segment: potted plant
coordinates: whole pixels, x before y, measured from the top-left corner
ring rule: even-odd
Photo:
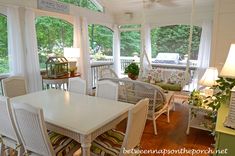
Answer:
[[[139,67],[136,63],[132,62],[134,63],[129,64],[125,69],[124,73],[129,75],[127,76],[133,80],[136,80],[138,78],[139,72]]]
[[[76,72],[77,68],[76,66],[74,67],[70,67],[69,72],[70,70],[70,76],[74,76]]]

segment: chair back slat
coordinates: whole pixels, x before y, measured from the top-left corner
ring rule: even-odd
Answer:
[[[27,104],[21,103],[13,103],[12,106],[13,110],[13,114],[16,124],[16,126],[23,144],[25,149],[29,152],[38,153],[36,154],[49,156],[54,155],[54,152],[48,136],[44,120],[42,109],[33,107]]]
[[[75,92],[75,93],[84,94],[85,96],[86,92],[86,81],[78,77],[74,78],[70,78],[69,80],[69,84],[68,91]]]
[[[5,136],[11,139],[16,141],[18,140],[16,134],[14,125],[12,116],[11,107],[9,103],[9,99],[6,97],[0,96],[0,135]]]
[[[112,100],[118,100],[118,84],[115,83],[108,80],[104,81],[98,81],[97,83],[96,92],[96,96],[99,97],[100,97]]]
[[[5,97],[6,96],[10,98],[26,94],[27,93],[26,82],[24,77],[18,76],[13,76],[2,80],[3,93]]]

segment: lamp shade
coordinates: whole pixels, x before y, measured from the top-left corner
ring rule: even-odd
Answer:
[[[217,68],[211,67],[207,68],[207,69],[203,76],[199,82],[199,84],[203,85],[204,86],[211,87],[216,84],[216,80],[218,79],[218,72]]]
[[[80,49],[78,48],[64,48],[64,57],[69,58],[78,58],[80,55]]]
[[[222,77],[235,78],[235,44],[231,44],[229,52],[225,63],[220,73],[221,78]]]

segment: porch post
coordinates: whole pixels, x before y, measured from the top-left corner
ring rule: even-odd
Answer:
[[[142,77],[146,75],[146,70],[148,70],[152,68],[151,63],[151,57],[152,59],[151,50],[151,34],[150,34],[151,32],[149,24],[145,24],[141,25],[141,45],[140,62],[140,77]]]
[[[81,74],[81,78],[87,81],[87,91],[88,95],[92,91],[91,72],[90,58],[89,47],[88,30],[88,26],[86,18],[74,17],[74,44],[73,44],[75,48],[80,48],[80,57],[78,60],[78,70]]]
[[[120,33],[119,29],[117,25],[114,25],[113,32],[114,30],[113,37],[113,52],[114,66],[114,70],[119,77],[120,77],[121,72],[121,68],[120,53]]]

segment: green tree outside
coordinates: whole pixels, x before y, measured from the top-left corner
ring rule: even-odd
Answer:
[[[8,52],[8,47],[7,26],[7,17],[4,15],[0,14],[0,73],[9,73]]]
[[[188,42],[190,26],[186,25],[172,25],[170,26],[159,27],[152,29],[151,34],[152,53],[152,57],[156,57],[158,53],[163,52],[178,53],[182,56],[188,53],[188,46],[189,40]],[[191,59],[197,59],[200,41],[201,33],[202,29],[200,27],[194,26],[193,32],[192,47],[192,51]]]
[[[73,25],[63,20],[51,17],[43,16],[40,17],[36,18],[36,29],[37,37],[38,49],[40,66],[41,68],[45,68],[45,63],[47,59],[49,54],[53,53],[57,55],[58,56],[63,56],[64,47],[72,47],[73,43]]]

